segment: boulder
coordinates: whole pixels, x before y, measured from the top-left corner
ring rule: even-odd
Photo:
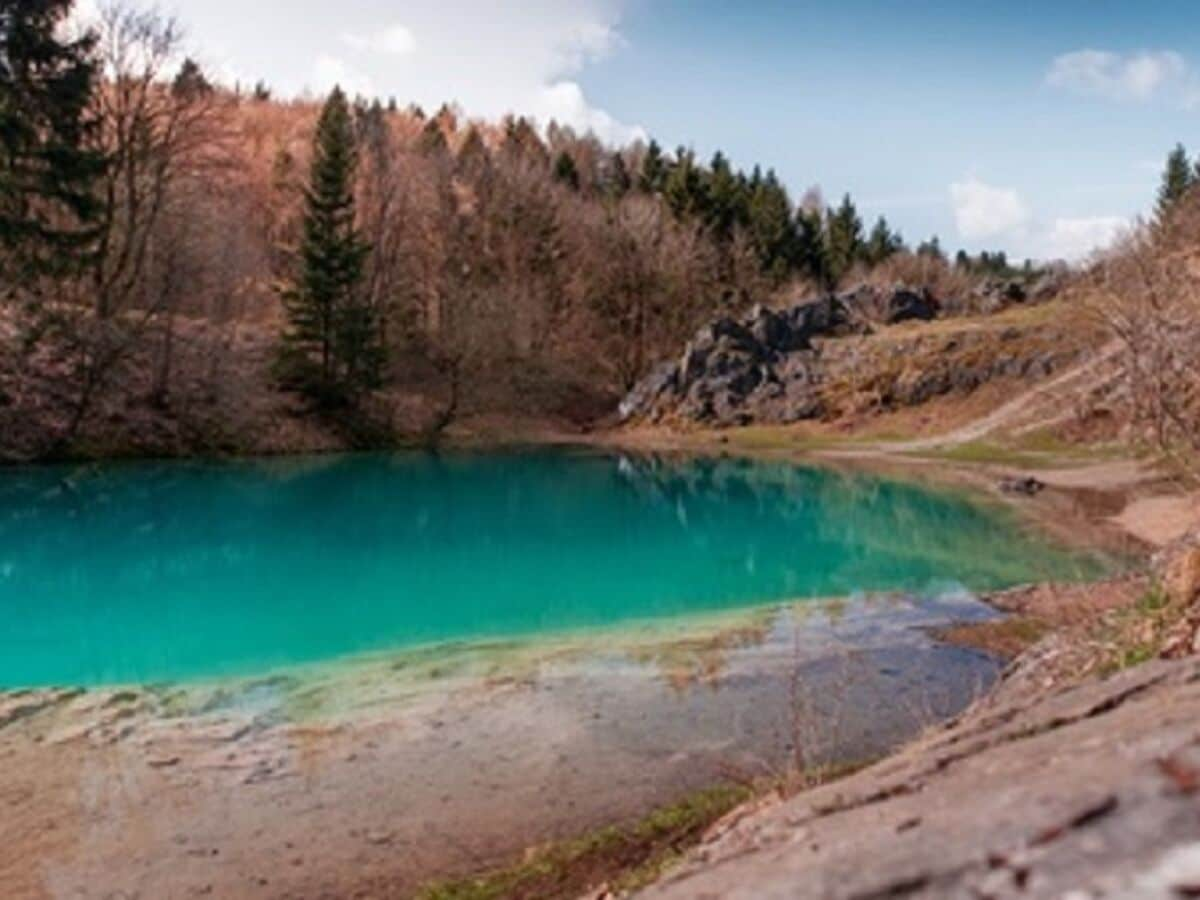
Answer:
[[[938,305],[927,288],[919,291],[902,286],[896,286],[888,289],[869,286],[860,287],[833,298],[835,304],[842,310],[845,317],[861,325],[891,325],[913,320],[930,321],[938,315]]]
[[[850,327],[850,323],[847,308],[840,298],[829,295],[816,299],[808,300],[795,305],[781,313],[787,320],[792,331],[796,350],[809,348],[810,344],[813,337],[832,336],[846,332]]]
[[[661,364],[634,386],[621,403],[619,409],[620,418],[624,421],[636,415],[648,415],[663,398],[673,394],[678,386],[679,366],[670,362]]]
[[[1007,494],[1031,497],[1036,496],[1046,489],[1046,485],[1035,477],[1006,477],[1001,479],[998,485],[1001,492]]]
[[[811,358],[797,366],[796,357],[812,351],[814,338],[831,335],[849,324],[845,309],[838,299],[830,296],[803,302],[779,311],[758,305],[742,318],[724,317],[699,330],[686,347],[678,363],[663,363],[631,389],[619,408],[622,421],[636,419],[655,422],[670,414],[709,424],[742,424],[757,417],[795,420],[787,405],[796,402],[798,413],[807,416],[819,406],[813,387]],[[801,388],[785,388],[783,383],[798,377]],[[786,379],[776,371],[780,366],[789,370]]]
[[[887,302],[886,323],[893,324],[914,320],[931,321],[937,317],[938,307],[929,291],[925,289],[919,292],[906,289],[899,289],[892,292]]]

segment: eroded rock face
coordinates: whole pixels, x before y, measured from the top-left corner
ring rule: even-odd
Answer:
[[[785,424],[856,411],[864,404],[884,408],[917,405],[944,394],[969,392],[996,378],[1030,379],[1048,376],[1076,354],[1052,342],[1031,346],[1026,333],[1013,329],[933,335],[899,332],[897,340],[838,340],[844,338],[869,338],[889,326],[909,321],[929,321],[939,314],[939,303],[927,292],[898,287],[886,290],[864,287],[846,293],[809,300],[778,311],[759,306],[740,318],[725,317],[702,328],[687,345],[678,361],[661,364],[632,389],[619,408],[623,422],[686,421],[717,428],[755,423]]]
[[[670,414],[700,422],[738,425],[761,419],[784,420],[814,416],[821,412],[811,389],[819,381],[811,364],[817,359],[812,339],[852,330],[850,313],[837,297],[825,297],[778,311],[759,306],[741,319],[723,318],[701,329],[684,350],[678,362],[661,364],[634,388],[619,408],[622,419],[660,420]]]

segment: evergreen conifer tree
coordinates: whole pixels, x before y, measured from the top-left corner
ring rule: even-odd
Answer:
[[[606,191],[610,198],[618,200],[630,192],[633,186],[633,181],[623,154],[618,150],[612,154],[610,165],[606,180]]]
[[[791,201],[786,189],[779,181],[774,171],[769,171],[764,178],[756,169],[755,176],[751,180],[751,193],[748,206],[748,222],[750,234],[764,273],[776,281],[782,281],[796,265],[797,241]]]
[[[639,178],[639,189],[646,193],[659,193],[663,190],[667,174],[668,166],[660,145],[656,141],[651,140],[642,163],[641,172]]]
[[[357,157],[353,122],[345,94],[336,87],[322,110],[314,140],[313,159],[305,199],[300,277],[282,292],[288,322],[279,359],[281,377],[327,405],[352,400],[363,391],[378,386],[384,358],[375,312],[360,289],[369,248],[357,231],[354,192],[354,180]]]
[[[1197,175],[1190,164],[1185,146],[1178,143],[1168,156],[1158,196],[1157,213],[1160,219],[1166,216],[1174,205],[1178,202],[1197,181]]]
[[[78,273],[91,262],[100,204],[94,190],[107,162],[102,154],[88,146],[93,124],[86,115],[98,68],[93,55],[95,36],[90,34],[78,39],[63,39],[61,28],[70,12],[71,0],[5,0],[0,3],[0,252],[0,293],[43,276]]]
[[[863,249],[863,240],[862,221],[849,194],[845,194],[842,202],[836,210],[831,209],[827,216],[825,239],[825,250],[829,277],[833,285],[839,283],[861,257]]]
[[[197,62],[188,56],[183,62],[172,84],[172,92],[177,96],[191,98],[211,94],[214,89]]]
[[[797,212],[795,221],[796,239],[796,266],[799,271],[823,287],[829,288],[833,287],[826,258],[822,218],[819,209],[807,209],[802,207]]]
[[[748,200],[742,180],[738,178],[725,155],[718,151],[714,156],[707,175],[708,214],[706,223],[719,240],[724,241],[731,239],[736,226],[746,224],[748,216]]]
[[[899,235],[892,231],[885,217],[881,216],[877,221],[867,239],[863,254],[864,260],[871,265],[877,265],[887,260],[902,249],[903,242]]]
[[[696,163],[695,154],[690,150],[680,147],[676,154],[676,158],[667,175],[663,184],[662,193],[668,205],[676,217],[681,220],[704,216],[707,209],[707,200],[703,173]]]
[[[917,248],[916,255],[940,261],[945,261],[946,257],[941,247],[939,236],[935,235],[928,240],[921,243]],[[983,257],[981,254],[981,265],[983,265]]]
[[[553,172],[555,180],[574,191],[579,191],[581,184],[580,175],[574,160],[570,154],[564,150],[556,158]]]

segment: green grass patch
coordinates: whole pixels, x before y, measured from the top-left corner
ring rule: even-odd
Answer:
[[[1110,445],[1082,445],[1066,441],[1048,429],[1040,429],[1003,442],[980,440],[918,452],[918,457],[965,463],[1006,465],[1019,468],[1045,470],[1091,462],[1098,462],[1126,457],[1130,454],[1126,449]]]
[[[702,838],[707,828],[753,795],[750,787],[723,786],[695,793],[676,803],[656,810],[629,827],[607,827],[577,839],[553,844],[530,853],[525,860],[495,872],[466,879],[430,885],[417,895],[420,900],[552,900],[577,897],[589,889],[605,883],[618,895],[638,889],[654,881]]]
[[[1109,675],[1143,664],[1158,657],[1161,652],[1166,638],[1172,627],[1180,621],[1187,611],[1178,607],[1161,587],[1156,586],[1145,593],[1134,606],[1120,613],[1106,629],[1103,638],[1105,655],[1100,668],[1103,673]]]
[[[1062,461],[1049,454],[1045,455],[988,441],[974,441],[941,448],[920,451],[915,455],[919,457],[954,462],[976,464],[999,464],[1031,469],[1044,468],[1053,468]]]

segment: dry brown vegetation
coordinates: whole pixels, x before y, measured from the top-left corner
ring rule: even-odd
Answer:
[[[96,258],[79,277],[22,285],[0,308],[0,457],[14,459],[105,453],[273,452],[407,439],[434,440],[458,421],[486,416],[585,427],[614,412],[618,398],[655,364],[676,354],[698,326],[720,315],[829,288],[828,280],[806,271],[788,233],[798,215],[823,216],[823,201],[813,193],[797,211],[774,176],[705,168],[686,150],[658,158],[657,180],[644,164],[653,147],[612,148],[552,123],[544,132],[519,117],[492,123],[465,120],[449,106],[428,117],[420,109],[356,102],[358,228],[371,249],[363,288],[390,359],[384,388],[352,416],[321,417],[272,379],[270,363],[284,324],[278,286],[295,278],[318,102],[271,100],[265,89],[249,95],[212,85],[198,68],[180,70],[182,33],[173,20],[117,2],[103,12],[97,50],[104,79],[94,92],[92,144],[111,162],[98,188],[102,202]],[[980,278],[934,253],[901,251],[897,237],[890,256],[848,271],[842,281],[928,287],[946,313],[971,312]]]
[[[1103,326],[1120,346],[1119,373],[1100,402],[1119,413],[1132,442],[1153,447],[1193,470],[1200,443],[1200,250],[1196,237],[1200,232],[1200,193],[1193,190],[1156,223],[1138,226],[1118,246],[1097,261],[1078,288],[1083,307]]]
[[[434,116],[361,103],[355,108],[360,160],[357,186],[360,227],[372,248],[365,289],[376,307],[392,362],[388,393],[370,411],[389,430],[439,431],[466,409],[509,410],[588,422],[612,407],[616,396],[716,308],[758,297],[765,285],[742,238],[721,246],[699,223],[677,219],[659,198],[617,182],[614,166],[636,172],[638,147],[617,152],[558,127],[543,137],[526,121],[464,122],[449,108]],[[104,13],[99,50],[106,78],[95,99],[96,141],[112,161],[100,190],[104,198],[97,262],[83,278],[39,285],[28,292],[36,302],[6,305],[0,385],[5,455],[21,457],[76,453],[96,439],[115,403],[126,411],[127,424],[146,417],[174,418],[225,393],[235,366],[242,387],[271,390],[263,365],[270,353],[240,354],[242,342],[268,348],[283,327],[276,283],[293,273],[317,104],[243,96],[200,81],[182,86],[170,80],[180,52],[180,32],[169,19],[117,5]],[[556,179],[551,163],[564,152],[575,162],[577,183]],[[273,428],[230,407],[226,429]],[[402,408],[414,393],[425,398],[424,413],[406,421]],[[290,406],[279,398],[265,404],[277,412]]]

